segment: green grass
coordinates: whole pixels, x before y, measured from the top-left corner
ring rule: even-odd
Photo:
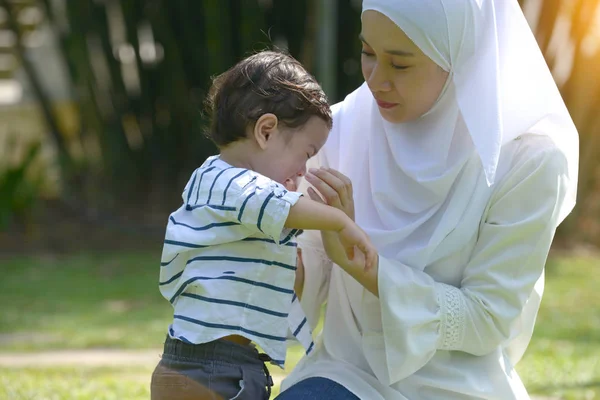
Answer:
[[[81,368],[50,368],[38,369],[34,368],[0,369],[0,398],[10,400],[36,400],[40,399],[49,400],[146,400],[150,398],[149,384],[150,368]]]
[[[147,400],[150,396],[150,379],[154,365],[146,366],[108,367],[91,367],[87,366],[42,368],[0,368],[0,399],[7,400],[75,400]],[[286,372],[290,371],[303,354],[302,347],[294,346],[289,350]],[[272,398],[279,394],[279,380],[284,377],[282,373],[272,368],[272,372],[276,375],[276,385],[272,392]]]
[[[555,257],[551,259],[547,266],[545,294],[538,317],[533,339],[523,360],[518,364],[517,369],[530,392],[565,399],[600,399],[600,291],[598,285],[600,259]]]
[[[113,254],[109,255],[84,255],[56,258],[22,258],[0,261],[0,269],[3,275],[0,281],[0,304],[5,305],[0,312],[0,351],[36,351],[48,349],[123,348],[159,348],[163,341],[172,309],[168,302],[162,298],[158,290],[159,254]]]
[[[109,255],[84,255],[56,258],[23,257],[11,260],[0,260],[3,277],[0,281],[0,304],[5,305],[0,312],[0,352],[98,348],[156,349],[160,347],[171,315],[171,307],[160,295],[157,288],[158,254],[113,254]],[[597,286],[599,259],[554,257],[548,265],[545,295],[532,343],[517,370],[531,393],[554,399],[600,399],[600,291]],[[149,395],[149,380],[153,365],[141,367],[99,368],[93,367],[24,368],[0,369],[0,399],[147,399]],[[292,348],[286,371],[290,370],[301,355],[299,348]]]

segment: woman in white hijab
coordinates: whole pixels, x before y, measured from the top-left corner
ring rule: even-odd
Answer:
[[[282,383],[281,399],[422,399],[529,399],[528,395],[514,368],[529,344],[543,289],[544,266],[556,228],[575,206],[579,137],[516,0],[364,0],[362,18],[362,68],[366,83],[334,107],[334,126],[326,145],[312,163],[316,168],[305,178],[327,202],[347,212],[368,233],[379,251],[379,267],[364,273],[359,254],[354,261],[347,258],[335,236],[306,233],[301,244],[304,261],[302,304],[314,328],[322,305],[326,301],[325,323],[315,348]],[[318,200],[317,192],[311,188],[306,193]]]

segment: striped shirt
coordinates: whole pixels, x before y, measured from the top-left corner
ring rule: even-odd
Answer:
[[[212,156],[194,172],[184,190],[182,206],[170,215],[162,254],[159,286],[161,293],[174,307],[174,318],[169,330],[170,336],[192,344],[206,343],[231,334],[244,336],[260,346],[272,359],[274,364],[283,367],[289,330],[304,346],[308,354],[312,348],[312,334],[293,288],[295,277],[297,251],[296,236],[300,231],[283,227],[290,209],[299,199],[300,193],[287,191],[282,185],[251,170],[233,167],[216,156]]]

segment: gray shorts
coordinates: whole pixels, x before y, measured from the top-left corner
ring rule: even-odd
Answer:
[[[198,399],[217,400],[252,400],[269,399],[273,382],[264,362],[270,360],[267,355],[261,354],[252,346],[246,346],[223,340],[219,340],[199,345],[189,344],[167,337],[162,358],[152,375],[151,386],[151,400],[194,400]]]

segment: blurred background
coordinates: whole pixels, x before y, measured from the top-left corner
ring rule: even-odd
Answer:
[[[55,399],[148,398],[149,373],[157,360],[171,308],[157,292],[159,258],[167,215],[180,204],[180,193],[191,172],[216,149],[203,136],[202,101],[213,77],[254,51],[270,48],[286,49],[319,79],[333,104],[362,83],[359,40],[361,0],[0,0],[0,274],[0,398]],[[593,285],[598,259],[595,249],[600,237],[600,0],[521,0],[522,7],[579,130],[581,147],[578,207],[560,228],[548,266],[546,297],[532,346],[518,369],[529,388],[541,398],[600,399],[600,297]]]

